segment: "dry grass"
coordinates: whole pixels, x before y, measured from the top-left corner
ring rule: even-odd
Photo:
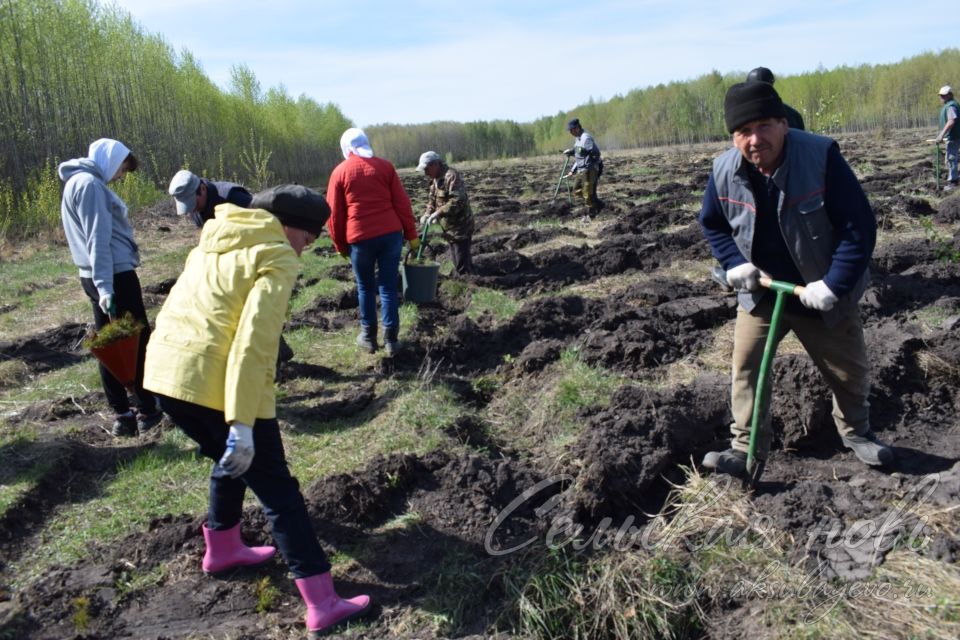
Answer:
[[[917,353],[917,359],[918,365],[925,375],[930,378],[945,378],[956,382],[960,382],[960,367],[927,350],[922,350]]]
[[[933,638],[937,640],[960,637],[960,569],[906,550],[891,552],[870,578],[861,582],[825,581],[790,562],[789,555],[795,541],[790,534],[776,527],[774,520],[757,511],[752,499],[735,482],[717,481],[689,469],[686,483],[675,487],[666,507],[642,531],[634,531],[634,548],[616,547],[616,540],[606,539],[608,552],[591,556],[561,548],[544,556],[539,572],[514,587],[519,591],[517,614],[522,630],[536,638],[682,638],[704,635],[715,624],[725,624],[725,633],[738,630],[753,637],[845,639],[874,638]],[[935,517],[956,519],[952,510],[942,510]],[[729,612],[718,619],[718,607]]]

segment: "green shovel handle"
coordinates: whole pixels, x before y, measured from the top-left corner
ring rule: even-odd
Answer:
[[[768,375],[770,367],[776,348],[776,337],[786,295],[800,295],[805,291],[805,287],[787,282],[774,280],[763,275],[760,279],[761,285],[776,292],[776,298],[762,358],[754,401],[746,466],[746,476],[743,483],[749,488],[755,486],[763,467],[762,463],[758,466],[756,458],[757,438],[763,412],[763,400],[769,380]]]

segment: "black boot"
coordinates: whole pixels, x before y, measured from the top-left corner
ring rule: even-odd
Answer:
[[[396,355],[400,348],[400,344],[398,340],[398,327],[389,327],[385,329],[384,336],[386,352],[390,356]]]
[[[369,353],[375,353],[377,346],[377,329],[376,324],[368,327],[361,326],[361,330],[356,340],[357,346]]]

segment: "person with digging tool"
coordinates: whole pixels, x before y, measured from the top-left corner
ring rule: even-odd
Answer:
[[[336,251],[351,262],[357,284],[361,330],[356,340],[358,347],[372,354],[377,350],[377,328],[376,297],[379,289],[385,349],[392,356],[399,351],[399,294],[397,284],[401,252],[404,240],[408,241],[412,252],[416,252],[420,245],[410,199],[403,187],[395,168],[389,161],[375,157],[365,133],[360,128],[350,128],[340,137],[341,150],[345,159],[331,173],[326,194],[331,210],[328,227]]]
[[[155,397],[142,386],[144,354],[150,335],[150,327],[144,305],[140,283],[135,270],[140,264],[139,248],[134,239],[126,204],[109,188],[108,183],[123,179],[128,172],[137,171],[138,160],[123,143],[113,139],[101,138],[90,144],[87,157],[69,160],[58,165],[58,174],[64,184],[61,206],[61,218],[73,261],[78,268],[82,288],[91,301],[95,326],[98,330],[115,318],[128,313],[144,327],[140,335],[136,375],[133,387],[135,406],[132,410],[127,390],[103,364],[99,364],[99,373],[107,400],[116,415],[111,430],[113,436],[124,437],[134,436],[157,425],[164,418]]]
[[[765,82],[771,85],[775,84],[775,77],[772,71],[765,67],[758,67],[751,70],[746,77],[746,82]],[[783,104],[786,115],[787,122],[789,127],[801,130],[805,129],[804,121],[802,115],[795,109],[785,103]]]
[[[216,206],[223,204],[233,204],[246,209],[249,206],[253,196],[245,187],[229,182],[209,180],[198,176],[183,168],[175,174],[169,184],[168,193],[174,198],[177,216],[188,215],[198,228],[202,229],[206,222],[213,219]],[[293,350],[281,334],[278,356],[278,364],[291,360],[294,356]]]
[[[474,221],[466,189],[460,172],[446,165],[435,151],[426,151],[420,157],[417,170],[431,180],[426,212],[421,216],[420,225],[425,226],[440,223],[443,229],[443,237],[448,241],[456,275],[465,275],[473,273],[471,246],[474,229]]]
[[[760,82],[733,84],[725,95],[724,116],[734,147],[716,158],[706,188],[699,220],[714,257],[720,262],[727,282],[739,292],[733,351],[731,448],[705,455],[703,467],[744,478],[750,430],[761,361],[772,314],[772,294],[760,286],[761,275],[806,286],[799,297],[787,297],[775,342],[792,330],[826,379],[833,394],[833,418],[844,445],[868,466],[892,463],[893,451],[871,432],[869,417],[869,367],[857,303],[868,285],[868,265],[875,243],[877,222],[861,186],[832,139],[789,128],[781,99],[771,84]],[[772,441],[769,410],[765,412],[757,433],[756,454],[764,462]],[[769,407],[768,391],[759,406]]]
[[[587,207],[588,214],[584,219],[587,223],[591,216],[600,212],[606,205],[597,197],[597,185],[603,170],[603,163],[600,150],[590,133],[583,129],[578,118],[572,118],[567,125],[567,130],[576,140],[573,147],[562,151],[565,155],[575,158],[573,167],[565,177],[574,179],[573,194],[578,197],[582,198]]]
[[[939,91],[939,95],[942,105],[939,117],[940,130],[935,140],[936,144],[945,143],[945,159],[948,172],[947,183],[944,187],[944,191],[950,191],[956,188],[960,179],[960,173],[958,173],[958,152],[960,152],[960,127],[955,126],[960,115],[960,106],[954,98],[951,86],[945,85]]]
[[[155,334],[148,347],[144,385],[158,394],[162,405],[175,424],[199,445],[200,453],[214,461],[210,476],[208,517],[202,528],[206,548],[201,568],[211,575],[269,562],[277,550],[273,546],[247,547],[240,537],[245,489],[251,489],[263,506],[278,547],[307,606],[306,623],[310,632],[323,632],[369,611],[370,597],[340,598],[334,589],[329,562],[315,534],[298,482],[289,472],[277,417],[274,385],[275,353],[299,268],[298,257],[321,234],[330,212],[322,195],[303,186],[282,184],[255,195],[248,209],[229,204],[218,207],[214,219],[204,225],[199,245],[189,253],[182,273],[157,316]]]

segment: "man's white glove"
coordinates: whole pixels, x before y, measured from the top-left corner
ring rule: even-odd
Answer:
[[[255,454],[252,427],[241,423],[233,423],[230,427],[226,445],[226,450],[219,462],[220,466],[233,478],[238,478],[249,469]]]
[[[99,299],[98,305],[105,315],[115,316],[114,294],[102,294]]]
[[[750,291],[755,291],[760,287],[759,280],[761,274],[758,268],[751,263],[747,262],[731,269],[726,272],[726,278],[729,285],[735,290],[739,291],[743,290]]]
[[[802,304],[809,308],[821,311],[830,311],[839,299],[837,297],[821,279],[805,286],[805,290],[800,296],[800,300]]]
[[[561,153],[568,156],[573,156],[574,154],[574,149],[570,148],[568,149],[564,149]]]

